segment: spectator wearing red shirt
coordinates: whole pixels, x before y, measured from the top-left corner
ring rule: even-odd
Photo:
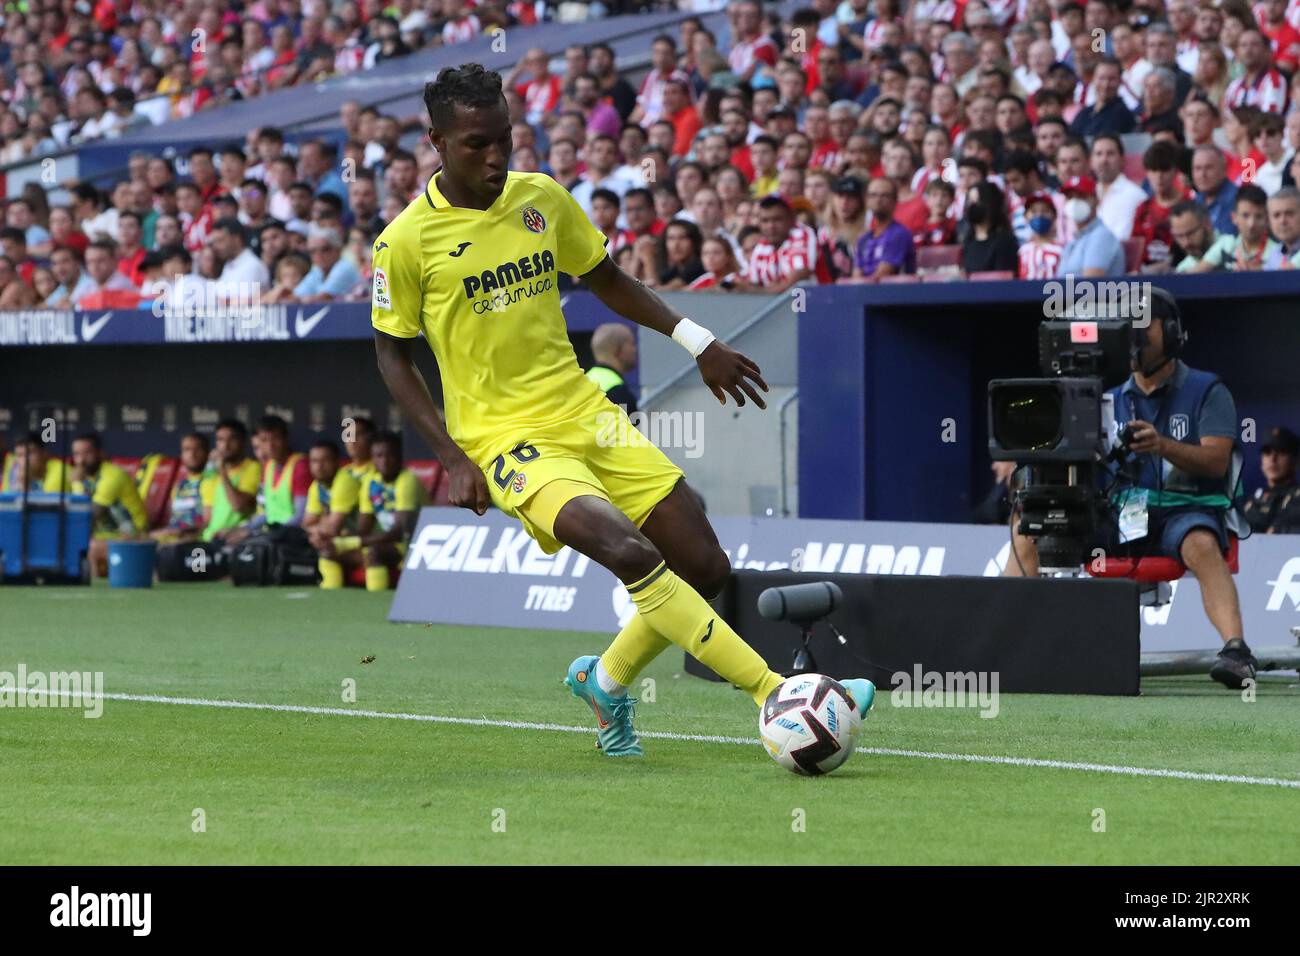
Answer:
[[[747,182],[752,182],[755,173],[750,153],[749,138],[749,117],[741,110],[728,110],[722,114],[722,131],[730,150],[730,163],[741,172]]]
[[[911,147],[901,137],[888,142],[882,150],[882,163],[886,177],[894,183],[897,197],[893,214],[894,219],[914,234],[923,226],[930,214],[923,194],[914,192],[911,185],[916,169],[916,157]]]
[[[1021,279],[1044,280],[1056,277],[1064,247],[1057,241],[1055,231],[1057,212],[1053,197],[1045,192],[1030,194],[1024,201],[1025,217],[1031,231],[1031,238],[1019,247],[1018,254],[1017,277]]]
[[[1171,264],[1173,241],[1170,219],[1171,210],[1180,201],[1191,198],[1191,192],[1181,185],[1177,166],[1178,148],[1167,142],[1155,142],[1143,154],[1143,164],[1153,194],[1138,206],[1134,216],[1132,237],[1145,239],[1143,265],[1167,267]]]
[[[657,237],[662,233],[666,224],[656,218],[654,194],[647,188],[633,188],[624,195],[624,223],[627,231],[631,233],[634,240],[643,236]]]
[[[144,279],[142,264],[146,251],[142,243],[143,233],[141,218],[136,212],[124,211],[119,214],[118,223],[118,256],[117,271],[130,280],[135,287],[142,287]]]
[[[618,194],[611,189],[599,188],[591,193],[591,221],[606,236],[608,252],[613,253],[625,246],[632,244],[637,237],[632,231],[618,226],[620,210],[620,200]]]
[[[755,0],[739,0],[733,8],[733,44],[728,58],[731,70],[740,82],[750,82],[758,71],[765,66],[770,68],[775,66],[779,52],[773,40],[763,33],[761,5]]]
[[[1231,108],[1250,106],[1268,112],[1283,114],[1286,108],[1288,89],[1286,80],[1272,64],[1269,43],[1258,28],[1246,28],[1238,37],[1235,51],[1238,61],[1244,69],[1243,75],[1229,84],[1224,92],[1222,107]]]
[[[507,76],[503,85],[514,88],[524,101],[526,121],[532,125],[537,125],[547,115],[555,111],[560,104],[563,91],[561,78],[549,72],[549,56],[544,49],[534,48],[527,51],[523,58]],[[519,77],[525,71],[531,78],[525,82],[520,82]]]
[[[1288,6],[1287,0],[1267,0],[1256,8],[1261,33],[1269,42],[1274,63],[1282,70],[1293,75],[1300,66],[1300,33],[1286,18]]]
[[[761,238],[749,256],[748,265],[742,277],[734,284],[737,291],[749,292],[780,293],[816,274],[818,262],[816,235],[810,227],[795,222],[793,210],[783,198],[773,195],[759,200],[759,226]]]
[[[670,79],[665,84],[663,92],[663,117],[674,127],[673,155],[679,157],[684,156],[690,152],[696,135],[702,127],[702,121],[697,110],[691,101],[689,83],[679,79]]]
[[[15,227],[4,227],[0,232],[0,247],[4,256],[12,262],[16,272],[24,283],[31,286],[33,274],[37,265],[36,261],[28,254],[26,237],[23,230]]]
[[[936,178],[928,182],[922,194],[928,213],[927,217],[913,232],[913,240],[916,248],[951,245],[956,243],[956,219],[948,213],[955,198],[955,188],[953,184],[941,178]]]

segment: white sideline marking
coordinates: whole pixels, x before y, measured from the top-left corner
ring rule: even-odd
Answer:
[[[107,693],[100,696],[105,700],[319,715],[393,719],[441,724],[589,734],[593,733],[592,728],[549,723],[459,717],[327,707],[176,697],[142,694]],[[1271,786],[1300,789],[1300,780],[1213,773],[1007,756],[948,753],[874,747],[859,747],[855,752],[886,756],[986,764],[1083,771],[1127,776]],[[667,732],[639,732],[641,738],[753,746],[760,745],[757,739],[715,735],[682,734]],[[89,695],[67,691],[36,691],[40,695],[56,693],[62,698],[81,698]],[[6,688],[0,695],[14,692],[27,693],[29,688]]]

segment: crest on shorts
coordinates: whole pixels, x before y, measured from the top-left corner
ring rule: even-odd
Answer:
[[[1170,434],[1172,438],[1179,441],[1183,440],[1189,432],[1190,428],[1189,418],[1187,414],[1180,413],[1172,415],[1169,422]]]
[[[546,221],[542,214],[533,206],[526,206],[521,213],[522,219],[524,226],[532,232],[540,234],[546,229]]]
[[[523,472],[517,474],[513,481],[512,486],[514,492],[518,493],[523,491],[526,485],[526,476]]]

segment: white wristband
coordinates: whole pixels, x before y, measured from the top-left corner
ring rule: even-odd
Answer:
[[[683,317],[677,324],[673,330],[672,339],[682,346],[696,359],[715,340],[715,336],[708,330],[697,324],[688,318]]]

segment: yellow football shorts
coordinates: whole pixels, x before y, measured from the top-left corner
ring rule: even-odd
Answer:
[[[517,518],[546,554],[553,554],[563,547],[553,536],[554,520],[563,506],[575,497],[592,494],[610,501],[638,527],[685,474],[634,427],[621,407],[602,400],[578,418],[516,436],[494,460],[481,462],[493,503],[502,511]]]

